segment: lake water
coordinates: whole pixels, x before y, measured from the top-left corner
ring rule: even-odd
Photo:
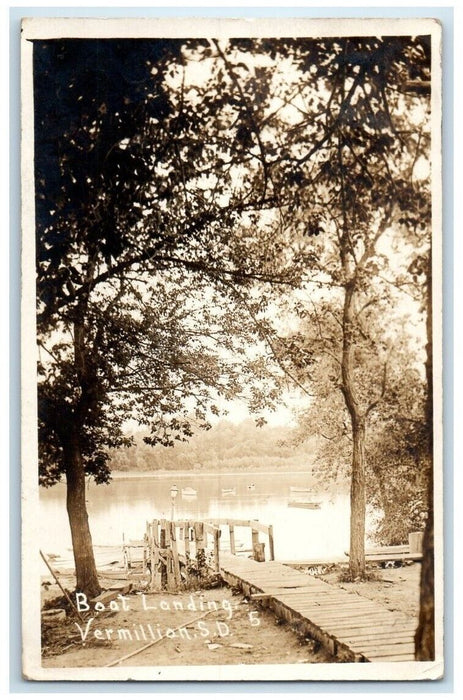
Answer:
[[[321,502],[321,508],[313,510],[289,507],[288,501],[305,497],[291,492],[289,486],[306,487],[309,483],[304,473],[266,473],[182,475],[174,474],[115,479],[108,485],[96,485],[92,479],[87,485],[87,504],[92,535],[94,545],[121,545],[123,540],[142,539],[146,528],[146,522],[155,518],[170,518],[172,513],[171,487],[174,483],[179,490],[174,507],[175,520],[225,518],[254,519],[274,526],[275,558],[281,560],[299,560],[342,556],[349,546],[349,495],[344,493],[313,492],[310,497]],[[71,539],[65,504],[65,484],[59,484],[51,488],[40,490],[41,534],[40,546],[45,552],[59,554],[69,559]],[[197,497],[182,497],[181,488],[192,487],[197,490]],[[236,495],[223,495],[222,489],[235,488]],[[238,529],[237,538],[239,543],[241,533]],[[248,543],[243,541],[241,546],[246,547]]]

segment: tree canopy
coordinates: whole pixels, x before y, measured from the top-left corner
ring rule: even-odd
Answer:
[[[108,476],[104,446],[124,445],[123,421],[132,417],[152,427],[152,439],[169,444],[172,437],[192,434],[189,420],[179,421],[178,414],[190,410],[196,400],[196,418],[206,426],[205,408],[219,392],[229,396],[239,391],[251,371],[263,377],[262,359],[244,359],[243,347],[255,331],[248,317],[252,306],[254,318],[262,301],[248,299],[245,315],[242,298],[234,285],[269,279],[294,282],[294,270],[290,275],[277,264],[283,253],[265,225],[259,235],[244,230],[243,214],[265,206],[263,196],[253,194],[251,187],[234,189],[232,171],[249,158],[239,148],[228,164],[220,160],[220,131],[228,132],[229,122],[221,123],[222,112],[209,95],[213,89],[206,83],[200,103],[175,75],[185,69],[181,49],[185,42],[91,41],[40,42],[35,47],[38,315],[41,360],[39,366],[39,419],[45,482],[50,482],[64,469],[62,444],[72,424],[80,427],[86,471],[103,480]],[[258,393],[254,392],[251,405],[259,405]],[[269,402],[275,390],[266,387]],[[241,237],[232,233],[241,228]]]

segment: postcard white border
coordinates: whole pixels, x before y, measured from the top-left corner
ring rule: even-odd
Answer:
[[[234,18],[204,17],[76,18],[34,17],[25,19],[22,26],[21,53],[22,138],[21,161],[22,180],[21,197],[22,248],[21,351],[22,413],[22,479],[23,587],[22,591],[23,665],[25,677],[37,680],[167,680],[176,681],[199,680],[331,680],[416,680],[440,678],[443,672],[443,546],[442,391],[442,163],[441,106],[442,102],[441,61],[441,28],[438,20],[422,18],[329,18]],[[40,595],[31,594],[32,585],[26,582],[40,580],[36,544],[30,541],[30,533],[36,532],[39,521],[38,512],[36,405],[35,261],[33,153],[32,58],[32,40],[62,37],[88,38],[174,38],[209,36],[239,36],[250,37],[379,35],[388,36],[430,34],[432,38],[432,96],[434,115],[432,151],[433,186],[433,312],[434,392],[434,449],[435,543],[436,661],[356,664],[335,664],[228,666],[125,667],[120,669],[88,668],[42,668],[40,656]]]

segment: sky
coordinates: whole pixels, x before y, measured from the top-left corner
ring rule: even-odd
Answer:
[[[275,411],[267,410],[259,412],[259,416],[263,416],[266,420],[269,426],[283,426],[294,427],[296,424],[296,417],[295,412],[307,406],[308,402],[308,397],[303,397],[295,392],[285,392],[282,397],[280,405]],[[251,417],[247,407],[245,403],[238,400],[223,402],[218,401],[219,407],[228,411],[225,418],[233,423],[237,424]],[[214,423],[223,419],[223,416],[217,417],[213,416],[210,423]]]

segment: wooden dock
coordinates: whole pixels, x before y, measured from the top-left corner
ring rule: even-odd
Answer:
[[[143,575],[149,574],[149,590],[177,590],[188,581],[192,570],[201,576],[207,570],[219,575],[230,585],[241,589],[245,594],[269,607],[279,618],[287,620],[297,631],[318,641],[341,661],[379,662],[414,661],[414,636],[418,623],[417,619],[396,611],[390,611],[384,605],[343,589],[274,560],[273,528],[256,520],[215,519],[208,521],[177,521],[155,520],[148,522],[144,540],[126,545],[127,566],[130,570],[130,546],[134,545],[138,560],[142,558]],[[374,561],[393,561],[418,557],[419,542],[407,545],[379,548],[367,553]],[[239,556],[235,544],[235,530],[246,531],[252,558]],[[224,551],[220,545],[223,531],[228,532],[228,551]],[[268,544],[269,561],[265,561],[265,544]],[[267,538],[267,543],[259,541],[260,534]]]
[[[274,561],[260,562],[224,553],[220,554],[220,572],[229,585],[240,588],[245,594],[264,603],[280,617],[288,621],[300,632],[316,639],[341,660],[346,661],[375,662],[414,661],[414,636],[418,621],[399,612],[389,610],[381,604],[335,586]]]

